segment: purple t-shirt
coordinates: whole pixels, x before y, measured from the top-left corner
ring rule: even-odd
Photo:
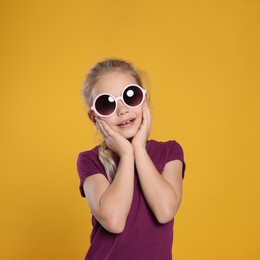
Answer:
[[[119,234],[114,234],[109,232],[101,226],[99,222],[92,216],[92,222],[93,228],[90,239],[91,244],[86,256],[85,260],[172,260],[173,226],[174,220],[164,224],[158,223],[147,203],[142,192],[136,171],[135,173],[134,184],[134,193],[132,203],[125,228],[123,232]],[[183,177],[184,175],[185,167],[183,151],[180,145],[175,141],[161,142],[149,140],[146,147],[148,153],[158,171],[162,173],[166,163],[173,160],[179,160],[183,162]],[[82,196],[85,197],[83,186],[84,180],[91,175],[98,173],[102,173],[106,178],[106,174],[102,164],[98,158],[98,146],[91,150],[80,153],[78,158],[77,165],[80,181],[80,191]]]

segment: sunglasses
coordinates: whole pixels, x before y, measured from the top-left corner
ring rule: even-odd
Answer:
[[[119,99],[120,100],[124,103],[123,104],[130,108],[136,108],[143,104],[143,103],[145,99],[146,90],[135,84],[130,84],[125,87],[122,92],[120,97],[115,98],[113,95],[107,93],[103,93],[99,95],[95,98],[92,107],[91,105],[91,110],[95,111],[99,116],[104,117],[108,117],[113,115],[117,109]]]

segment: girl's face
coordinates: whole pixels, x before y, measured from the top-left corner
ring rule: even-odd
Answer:
[[[127,139],[134,137],[138,130],[142,121],[142,116],[143,106],[145,105],[146,101],[140,106],[136,108],[130,108],[125,105],[120,99],[118,103],[117,109],[114,114],[108,117],[99,117],[103,120],[109,125],[111,129],[120,134]],[[137,84],[137,83],[133,76],[127,73],[118,71],[110,72],[104,74],[96,83],[92,92],[92,99],[93,101],[97,95],[104,93],[109,93],[115,97],[119,97],[126,86],[130,84]]]

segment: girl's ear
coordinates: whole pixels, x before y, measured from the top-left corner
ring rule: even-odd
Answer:
[[[88,114],[89,119],[95,124],[96,122],[95,116],[93,112],[94,111],[89,111]]]

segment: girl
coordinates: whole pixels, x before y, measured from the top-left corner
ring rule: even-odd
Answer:
[[[149,102],[146,91],[142,85],[142,80],[137,70],[128,62],[117,59],[107,59],[96,64],[88,73],[83,90],[85,100],[90,109],[88,113],[89,118],[96,126],[104,138],[104,142],[99,146],[79,154],[77,165],[80,181],[80,187],[81,195],[87,199],[92,215],[93,229],[91,235],[91,244],[85,259],[90,260],[125,260],[129,259],[138,260],[167,260],[172,259],[173,226],[173,219],[180,205],[182,194],[182,180],[185,168],[182,148],[176,141],[160,142],[148,139],[151,129],[151,116],[149,106]]]

